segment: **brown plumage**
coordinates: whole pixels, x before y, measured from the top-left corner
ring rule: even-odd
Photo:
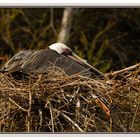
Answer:
[[[79,58],[77,55],[72,52],[72,50],[63,44],[61,43],[56,43],[48,47],[51,49],[46,49],[37,51],[33,51],[29,50],[21,51],[14,56],[3,66],[2,71],[4,72],[13,73],[19,71],[27,75],[35,73],[47,73],[48,69],[55,67],[59,68],[69,76],[71,75],[78,74],[90,77],[104,77],[104,75],[99,71],[90,65],[84,60]]]

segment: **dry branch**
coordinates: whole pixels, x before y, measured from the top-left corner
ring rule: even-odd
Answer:
[[[112,73],[113,76],[119,74],[130,71],[137,69],[140,67],[140,63],[139,63],[137,64],[136,64],[132,66],[119,70]]]
[[[56,41],[66,44],[68,40],[70,35],[70,31],[72,24],[73,17],[74,11],[74,9],[72,8],[65,8],[64,11],[61,25],[61,29],[59,35],[58,36],[58,40]]]

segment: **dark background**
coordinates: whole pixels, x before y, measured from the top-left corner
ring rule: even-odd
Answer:
[[[71,49],[81,57],[88,60],[88,62],[103,72],[108,72],[124,68],[140,62],[140,39],[140,8],[74,8],[75,10],[70,33],[70,37],[67,44]],[[1,66],[6,60],[2,59],[6,56],[9,58],[22,49],[43,49],[49,47],[47,46],[57,41],[57,36],[60,31],[64,8],[1,8],[0,11],[0,62]]]

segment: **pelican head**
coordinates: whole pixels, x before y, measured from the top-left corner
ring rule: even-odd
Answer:
[[[71,49],[69,47],[62,43],[55,43],[51,45],[48,47],[52,50],[55,50],[57,53],[67,55],[71,55],[73,53]]]
[[[83,61],[83,63],[88,62],[86,60],[82,59],[72,51],[69,47],[62,43],[55,43],[49,46],[50,49],[55,51],[60,54],[62,54],[78,62],[78,63],[82,63]]]

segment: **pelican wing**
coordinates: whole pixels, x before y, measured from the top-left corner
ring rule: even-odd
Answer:
[[[79,74],[86,75],[90,75],[90,71],[79,64],[75,61],[70,58],[63,55],[58,54],[56,51],[49,49],[45,49],[47,50],[43,50],[37,51],[31,55],[29,59],[28,59],[22,64],[22,68],[23,72],[27,74],[34,73],[47,73],[48,71],[48,69],[56,67],[60,69],[65,72],[68,76],[79,73]]]
[[[62,55],[61,56],[60,58],[56,60],[55,66],[58,67],[60,67],[68,76],[72,75],[77,74],[88,76],[92,75],[91,74],[89,70],[89,69],[86,68],[81,65],[72,59],[66,56]]]
[[[28,73],[26,74],[35,73],[46,73],[49,67],[52,66],[56,59],[57,58],[60,56],[57,52],[54,51],[49,49],[44,49],[46,50],[41,50],[37,51],[33,54],[31,55],[29,59],[25,61],[22,65],[22,68],[23,72]]]
[[[5,72],[11,73],[21,70],[21,67],[22,63],[35,51],[27,50],[23,50],[21,51],[16,54],[10,59],[9,60],[9,61],[5,63],[6,64],[2,67],[2,71]]]

